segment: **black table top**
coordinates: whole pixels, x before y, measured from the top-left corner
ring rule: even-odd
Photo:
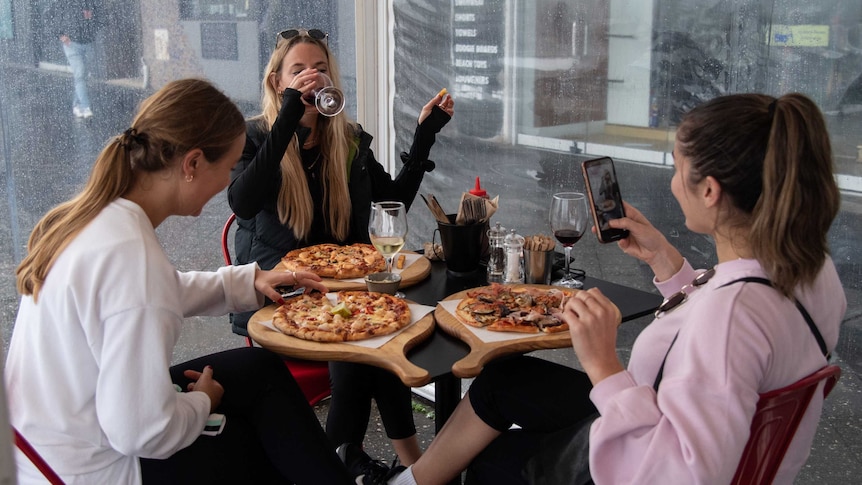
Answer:
[[[443,262],[432,262],[432,270],[428,278],[413,286],[402,290],[408,299],[423,305],[436,306],[438,302],[457,292],[487,284],[484,267],[471,274],[455,276],[448,273]],[[432,336],[408,352],[407,358],[413,363],[429,371],[432,379],[451,372],[451,365],[469,353],[469,346],[460,340],[437,329]],[[646,315],[654,311],[662,301],[661,296],[588,276],[584,280],[584,289],[597,287],[620,308],[623,322]]]

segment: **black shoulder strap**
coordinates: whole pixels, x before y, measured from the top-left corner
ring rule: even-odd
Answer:
[[[679,331],[674,337],[670,345],[662,362],[653,385],[655,391],[657,392],[661,381],[663,377],[663,371],[665,366],[666,360],[674,344],[678,337]]]
[[[793,298],[794,304],[801,313],[814,337],[817,342],[822,354],[828,359],[830,356],[825,341],[822,336],[812,318],[802,304],[795,298]],[[740,281],[745,282],[754,282],[766,285],[771,287],[773,286],[770,280],[758,277],[744,277],[721,286],[726,286]]]
[[[793,300],[797,308],[802,315],[817,342],[820,349],[823,354],[828,360],[830,356],[824,340],[812,318],[805,308],[795,297]],[[658,371],[653,387],[656,392],[657,392],[663,376],[663,372],[666,360],[678,336],[679,330],[671,343]],[[731,281],[721,286],[722,287],[730,285],[739,282],[753,282],[772,287],[773,286],[770,280],[758,277],[746,277]]]

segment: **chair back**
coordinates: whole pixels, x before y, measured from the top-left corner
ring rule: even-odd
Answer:
[[[814,373],[788,386],[761,394],[751,426],[751,433],[731,485],[754,484],[772,484],[780,465],[810,402],[820,383],[825,380],[824,398],[829,394],[840,377],[841,371],[839,367],[834,365],[827,365]]]
[[[12,429],[14,436],[14,440],[16,445],[19,449],[36,467],[52,485],[64,485],[64,482],[23,436],[13,425]]]
[[[233,264],[230,252],[229,243],[229,235],[230,229],[232,225],[236,219],[236,215],[233,213],[231,213],[223,227],[221,238],[222,248],[225,265],[229,266]]]

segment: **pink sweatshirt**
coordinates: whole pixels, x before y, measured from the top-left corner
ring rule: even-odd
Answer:
[[[593,388],[590,396],[602,416],[592,424],[590,436],[590,468],[595,484],[659,483],[726,484],[732,479],[749,435],[750,425],[760,393],[789,385],[827,364],[812,334],[796,306],[770,286],[740,282],[721,288],[724,284],[745,276],[766,277],[758,261],[741,259],[716,265],[716,275],[705,285],[689,293],[687,302],[658,318],[641,333],[634,344],[628,369],[605,379]],[[827,259],[812,287],[798,288],[795,294],[814,320],[830,351],[835,347],[847,300],[831,259]],[[780,468],[775,483],[792,483],[808,456],[822,409],[823,393],[817,391]],[[665,297],[691,282],[696,274],[687,261],[675,276],[655,285]],[[680,333],[667,359],[658,395],[653,389],[653,382],[676,332]]]

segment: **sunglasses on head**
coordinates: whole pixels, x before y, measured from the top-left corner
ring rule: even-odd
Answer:
[[[328,36],[329,34],[318,29],[306,29],[296,28],[294,29],[289,29],[279,32],[276,39],[276,46],[283,40],[287,40],[299,36],[307,36],[311,38],[322,42],[327,45],[328,41]]]

